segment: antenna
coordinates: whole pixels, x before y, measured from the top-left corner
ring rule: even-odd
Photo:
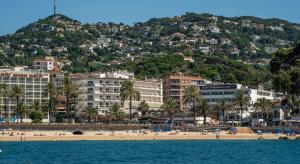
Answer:
[[[56,14],[56,0],[54,0],[53,6],[53,10],[55,16]]]

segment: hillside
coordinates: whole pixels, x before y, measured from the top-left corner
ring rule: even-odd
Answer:
[[[280,48],[294,47],[300,39],[300,25],[277,19],[262,19],[254,17],[227,17],[204,14],[186,13],[185,15],[169,18],[155,18],[130,26],[122,24],[108,23],[83,24],[64,15],[53,15],[17,30],[15,34],[0,37],[0,57],[4,60],[0,60],[0,65],[31,65],[32,58],[51,54],[57,56],[66,63],[65,70],[73,72],[106,71],[113,69],[127,69],[136,73],[137,77],[142,78],[161,77],[170,73],[180,71],[185,73],[204,76],[211,79],[229,82],[240,82],[245,84],[264,83],[268,81],[270,73],[267,67],[273,53]]]

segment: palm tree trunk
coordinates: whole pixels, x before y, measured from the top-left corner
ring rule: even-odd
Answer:
[[[130,121],[132,121],[132,97],[130,94],[129,99],[129,113]]]
[[[19,121],[19,108],[18,110],[19,106],[19,97],[17,97],[16,100],[16,112],[17,124]]]
[[[8,121],[9,120],[9,116],[7,106],[7,97],[4,97],[4,110],[6,114],[6,121]]]
[[[69,94],[66,94],[66,99],[67,97],[66,101],[67,100],[66,104],[67,108],[67,112],[66,110],[67,114],[68,123],[70,123],[70,116],[69,105],[70,107],[69,100]]]
[[[205,113],[204,113],[203,117],[204,115],[204,120],[203,123],[205,127],[206,125],[206,117],[207,117]]]
[[[225,110],[222,110],[222,122],[223,126],[224,124],[225,120],[224,122],[225,118]]]
[[[243,126],[243,111],[242,106],[240,110],[241,112],[241,119],[240,117],[241,122],[241,126]]]
[[[89,113],[88,118],[88,122],[91,123],[91,115]]]
[[[195,103],[195,98],[193,101],[193,110],[194,114],[193,112],[194,120],[194,124],[196,127],[196,116]]]
[[[170,113],[170,122],[172,128],[173,122],[173,113]]]

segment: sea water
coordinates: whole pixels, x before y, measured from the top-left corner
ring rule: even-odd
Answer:
[[[281,141],[279,140],[256,140],[254,141],[77,141],[55,142],[0,142],[0,148],[2,151],[0,154],[0,163],[3,164],[53,164],[69,164],[67,163],[76,164],[119,163],[162,163],[166,164],[171,163],[178,163],[183,164],[196,163],[215,164],[220,163],[225,164],[238,163],[245,164],[249,163],[258,164],[286,164],[290,163],[295,164],[300,163],[300,141],[294,140]]]

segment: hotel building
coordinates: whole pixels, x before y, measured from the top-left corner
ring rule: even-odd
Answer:
[[[280,99],[280,94],[276,93],[272,91],[264,90],[261,86],[256,88],[248,88],[247,86],[243,86],[240,84],[208,84],[210,85],[200,86],[200,91],[203,96],[213,108],[223,99],[233,102],[235,99],[237,92],[243,91],[245,95],[246,96],[250,97],[250,106],[243,112],[243,116],[242,117],[247,119],[250,118],[250,114],[254,112],[254,105],[257,101],[258,99],[263,98],[270,100]],[[235,110],[232,110],[227,112],[225,116],[225,120],[236,120],[238,121],[240,119],[241,113]]]
[[[24,105],[28,107],[32,105],[34,101],[38,101],[41,105],[43,101],[48,99],[48,97],[44,95],[44,91],[47,84],[50,80],[50,74],[39,70],[39,71],[30,70],[26,67],[15,67],[13,68],[0,68],[0,84],[6,84],[8,85],[10,89],[15,85],[19,86],[23,89],[24,93],[24,95],[20,98],[20,102],[24,104]],[[10,98],[7,98],[8,106],[8,111],[2,110],[1,115],[1,119],[5,116],[9,116],[7,117],[12,118],[14,115],[15,110],[16,112],[16,102]],[[4,99],[3,95],[0,95],[0,103],[1,109],[4,109]]]
[[[98,113],[103,115],[109,113],[111,109],[112,104],[116,103],[121,106],[120,89],[123,81],[128,80],[133,80],[135,89],[137,89],[140,93],[140,101],[135,101],[132,102],[133,113],[134,111],[135,113],[139,103],[144,100],[149,104],[150,108],[149,110],[159,110],[163,103],[162,82],[161,80],[144,80],[142,81],[133,79],[134,74],[125,72],[114,72],[110,73],[90,74],[89,75],[77,74],[72,75],[73,82],[75,81],[79,91],[79,95],[78,108],[83,109],[87,107],[98,107]],[[129,113],[129,101],[125,101],[121,108],[125,113]]]
[[[198,87],[202,86],[205,84],[205,80],[201,77],[185,76],[182,74],[175,76],[170,76],[164,79],[164,99],[167,100],[168,98],[172,98],[176,100],[177,101],[181,111],[185,109],[184,99],[184,94],[185,88],[189,86],[194,85]]]

